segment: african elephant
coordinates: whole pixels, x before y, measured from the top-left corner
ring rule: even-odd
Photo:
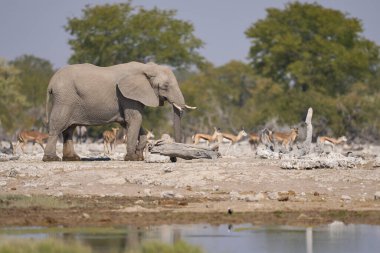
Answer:
[[[79,64],[66,66],[55,73],[51,79],[47,91],[47,100],[46,109],[49,128],[49,136],[42,161],[57,161],[61,160],[56,154],[56,145],[59,134],[63,133],[63,160],[70,161],[80,160],[79,156],[75,153],[72,138],[75,127],[82,125],[99,125],[113,122],[117,122],[127,129],[127,151],[124,160],[141,160],[144,147],[146,143],[146,133],[141,125],[144,106],[157,107],[162,106],[166,100],[173,106],[173,114],[174,136],[176,141],[180,142],[181,135],[180,128],[180,121],[182,112],[185,108],[194,109],[186,104],[174,74],[169,67],[150,63],[145,64],[137,62],[132,62],[108,67],[100,67],[89,64]]]

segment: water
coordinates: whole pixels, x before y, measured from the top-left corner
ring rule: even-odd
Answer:
[[[270,252],[295,253],[299,252],[316,253],[322,252],[326,253],[330,252],[337,253],[359,252],[363,253],[380,252],[380,226],[362,225],[346,225],[340,222],[334,222],[329,225],[313,227],[269,226],[253,226],[249,224],[233,225],[222,225],[216,226],[200,224],[192,225],[166,225],[142,228],[128,227],[104,228],[44,228],[38,227],[4,228],[0,229],[0,243],[10,238],[32,238],[36,239],[53,238],[65,241],[78,241],[91,247],[94,252],[123,252],[128,249],[133,248],[146,241],[155,240],[171,244],[181,239],[192,245],[200,246],[204,252],[232,253],[243,252],[258,252],[263,253]]]

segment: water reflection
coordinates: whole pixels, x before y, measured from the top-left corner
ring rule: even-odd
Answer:
[[[77,241],[90,246],[96,252],[122,252],[136,248],[144,242],[154,240],[172,244],[180,240],[199,246],[206,252],[300,252],[314,253],[325,252],[374,252],[373,249],[380,249],[380,226],[360,225],[346,225],[340,222],[334,222],[330,225],[315,227],[267,226],[253,226],[248,224],[215,226],[202,224],[190,225],[166,225],[142,228],[130,227],[104,228],[83,228],[79,229],[55,228],[51,229],[41,228],[7,228],[0,229],[0,242],[9,238],[22,238],[29,237],[38,239],[53,238],[68,242]]]

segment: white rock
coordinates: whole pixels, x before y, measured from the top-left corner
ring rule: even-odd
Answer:
[[[207,195],[206,192],[201,191],[199,192],[195,192],[194,194],[195,196],[204,197]]]
[[[266,195],[264,193],[260,192],[255,195],[256,199],[259,199],[257,200],[261,201],[266,199]]]
[[[62,182],[59,184],[63,187],[69,187],[78,185],[78,183],[74,182]]]
[[[5,181],[0,181],[0,186],[6,186],[7,184],[7,182]]]
[[[168,173],[173,172],[174,168],[171,166],[165,166],[165,168],[163,170],[164,173]]]
[[[58,197],[60,197],[64,195],[62,192],[56,192],[58,193],[54,193],[53,196]]]
[[[40,184],[31,182],[26,182],[23,187],[34,187],[34,188],[38,186]]]
[[[175,197],[175,193],[172,191],[165,191],[161,192],[160,196],[163,198],[173,198]]]
[[[279,194],[276,192],[268,192],[267,195],[270,200],[277,200],[279,198]]]
[[[213,187],[213,191],[219,191],[219,188],[221,188],[217,185],[216,185]]]
[[[247,202],[257,202],[260,200],[254,195],[241,195],[242,198]]]
[[[141,200],[138,200],[134,202],[136,205],[140,205],[144,203],[144,201],[140,199]]]
[[[375,192],[374,197],[375,200],[380,200],[380,191],[376,191],[378,192]]]
[[[144,189],[144,192],[145,196],[151,196],[151,189]]]
[[[350,202],[352,199],[350,196],[346,195],[342,195],[341,198],[342,201],[346,202]]]
[[[175,194],[175,196],[174,197],[178,199],[184,199],[184,196],[180,194]]]
[[[235,200],[239,199],[240,195],[239,193],[235,191],[232,191],[229,193],[231,200]]]

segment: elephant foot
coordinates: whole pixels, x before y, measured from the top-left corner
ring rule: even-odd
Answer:
[[[124,158],[125,161],[141,161],[144,159],[140,159],[142,158],[136,154],[131,154],[133,155],[126,154]]]
[[[61,159],[64,161],[79,161],[82,159],[77,155],[76,154],[72,156],[65,156]]]
[[[61,161],[61,158],[56,155],[44,155],[42,159],[42,161],[46,162],[57,161]]]

